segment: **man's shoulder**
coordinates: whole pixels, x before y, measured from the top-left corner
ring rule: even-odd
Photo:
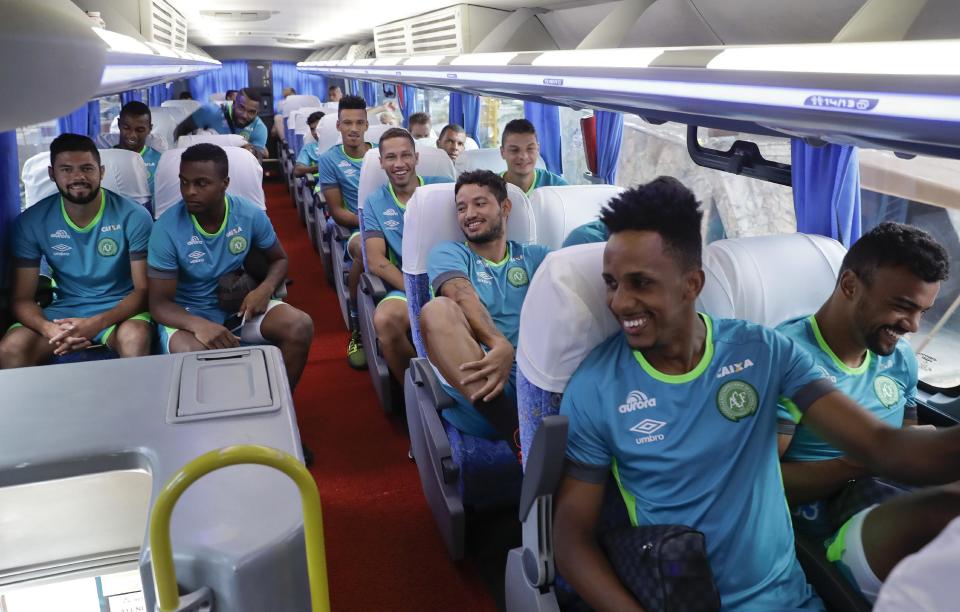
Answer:
[[[713,340],[715,345],[741,345],[754,344],[768,347],[771,351],[780,343],[787,339],[784,335],[777,331],[763,325],[740,319],[730,318],[721,318],[717,319],[711,318]]]
[[[154,231],[162,231],[173,232],[182,222],[188,218],[184,202],[182,199],[164,211],[154,223]]]
[[[445,176],[436,176],[432,175],[430,176],[422,176],[425,185],[436,184],[449,183],[453,183],[455,179]]]
[[[121,194],[116,193],[104,188],[104,191],[107,195],[106,199],[107,205],[113,209],[114,213],[125,219],[132,219],[140,222],[153,223],[150,214],[144,206],[129,198]]]
[[[526,258],[537,261],[538,263],[550,252],[550,248],[544,245],[533,243],[518,243],[510,240],[512,247],[512,251],[515,255],[519,254]]]
[[[600,376],[608,374],[617,360],[627,354],[633,353],[626,341],[624,335],[618,331],[595,346],[581,362],[570,379],[570,383],[593,380]]]
[[[251,200],[245,197],[237,195],[228,195],[229,200],[231,205],[231,209],[236,215],[244,217],[251,217],[258,216],[263,212],[262,208]]]
[[[453,241],[440,241],[431,248],[429,256],[432,258],[434,254],[460,254],[469,253],[469,250],[467,246],[461,242]]]
[[[59,207],[60,201],[60,194],[57,192],[40,200],[20,213],[18,219],[21,224],[28,223],[38,223],[42,219],[55,207]]]

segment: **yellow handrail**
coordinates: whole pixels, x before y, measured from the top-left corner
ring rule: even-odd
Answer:
[[[262,445],[235,445],[203,454],[189,462],[167,482],[154,504],[149,527],[152,565],[160,612],[172,612],[179,606],[179,597],[170,538],[170,520],[174,506],[182,494],[191,484],[208,473],[227,466],[241,464],[257,464],[272,467],[284,473],[296,483],[301,494],[308,574],[313,612],[329,612],[330,608],[323,531],[322,511],[319,494],[314,480],[303,464],[287,453]]]

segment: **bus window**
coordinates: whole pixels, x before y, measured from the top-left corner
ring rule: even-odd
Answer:
[[[443,90],[431,89],[424,90],[425,106],[425,111],[431,116],[431,124],[439,127],[433,129],[437,130],[448,124],[449,120],[449,93]]]
[[[890,221],[910,224],[926,230],[947,250],[951,263],[960,262],[960,161],[920,156],[913,159],[901,159],[888,151],[860,150],[862,229],[867,231],[881,222]],[[923,318],[919,332],[909,338],[917,353],[920,378],[924,383],[939,389],[952,389],[960,386],[960,314],[955,312],[945,320],[941,328],[930,338],[930,333],[960,295],[960,271],[954,269],[943,284],[935,305]]]
[[[119,94],[100,98],[100,117],[101,133],[109,133],[112,122],[118,116],[122,106]]]
[[[652,125],[635,116],[625,115],[617,178],[617,184],[625,187],[648,182],[661,175],[673,176],[691,188],[704,208],[703,234],[706,243],[725,237],[730,238],[796,232],[792,192],[790,187],[697,166],[689,156],[686,145],[686,126],[674,123]],[[790,141],[783,139],[705,129],[700,129],[698,138],[703,146],[725,150],[738,138],[757,142],[765,158],[784,163],[790,163]]]
[[[22,177],[23,167],[27,160],[39,153],[49,150],[50,144],[59,133],[58,121],[54,119],[42,123],[16,128],[18,160],[18,177]],[[24,186],[21,179],[20,184],[20,201],[22,206],[25,201],[24,192]]]
[[[584,184],[588,182],[584,176],[588,169],[580,122],[581,118],[590,116],[593,112],[585,110],[576,110],[562,105],[559,109],[561,133],[561,149],[563,176],[569,184]]]

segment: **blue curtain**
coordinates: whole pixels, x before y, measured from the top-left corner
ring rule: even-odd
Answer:
[[[171,98],[170,90],[171,84],[167,82],[166,84],[162,84],[151,86],[148,91],[148,106],[160,106],[165,101]]]
[[[68,115],[58,119],[58,127],[60,133],[73,133],[86,135],[92,138],[96,138],[100,131],[99,126],[99,100],[94,100],[83,105]]]
[[[362,81],[362,88],[363,96],[366,101],[368,106],[376,106],[378,97],[377,94],[379,85],[372,82],[366,81]]]
[[[464,122],[463,97],[464,94],[457,92],[453,92],[449,94],[449,123],[463,126]]]
[[[479,135],[478,135],[480,115],[480,97],[474,94],[461,94],[462,98],[462,102],[463,126],[467,134],[475,140],[479,142]]]
[[[531,102],[524,102],[524,110],[525,116],[535,127],[540,145],[540,151],[549,171],[558,174],[562,174],[561,135],[558,106]]]
[[[141,97],[141,93],[139,89],[125,91],[120,93],[120,97],[121,105],[124,105],[132,101],[142,101]]]
[[[597,174],[608,184],[615,185],[623,130],[623,118],[621,113],[605,111],[595,111],[597,144]]]
[[[17,141],[15,131],[0,132],[0,261],[10,261],[8,250],[8,240],[11,227],[21,208],[19,183],[19,171]],[[7,266],[0,266],[0,287],[6,288],[8,280],[6,276]]]
[[[793,139],[791,148],[792,158],[792,183],[798,232],[819,234],[834,238],[848,248],[861,236],[861,201],[858,153],[855,147],[831,144],[819,147],[810,146],[800,139]]]
[[[398,89],[402,95],[402,99],[401,112],[403,116],[403,124],[408,127],[408,122],[410,115],[420,111],[417,104],[417,88],[410,85],[398,85]]]
[[[224,92],[230,89],[240,89],[248,86],[248,66],[246,61],[242,60],[223,61],[220,69],[210,71],[188,80],[188,86],[193,98],[203,104],[210,103],[210,95],[219,92]]]
[[[100,104],[99,100],[94,100],[87,103],[88,118],[86,134],[95,139],[100,133]]]
[[[327,93],[327,82],[325,76],[300,71],[296,69],[296,64],[292,62],[274,61],[272,65],[272,77],[275,112],[279,110],[279,103],[282,99],[282,90],[287,87],[293,87],[297,94],[317,96],[321,101],[325,100]]]

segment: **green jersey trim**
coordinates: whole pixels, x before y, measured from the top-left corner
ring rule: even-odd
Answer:
[[[697,365],[689,372],[683,374],[673,375],[663,373],[655,369],[645,358],[641,352],[637,350],[633,351],[634,356],[645,372],[656,380],[670,384],[682,384],[690,382],[696,379],[706,370],[712,359],[714,353],[712,323],[710,316],[704,313],[698,313],[704,322],[706,329],[705,347],[703,355]]]
[[[356,158],[349,156],[351,155],[346,154],[345,149],[343,144],[341,143],[340,148],[342,155],[351,161],[358,163],[362,163],[364,157]],[[374,148],[372,144],[368,142],[363,143],[370,146],[370,148]]]
[[[395,192],[393,186],[393,184],[388,181],[388,186],[389,192],[395,203],[398,208],[405,211],[406,205],[400,201]],[[424,179],[422,176],[416,175],[419,182],[419,186],[424,186]]]
[[[626,507],[631,525],[635,527],[638,525],[636,506],[636,497],[628,491],[623,485],[620,477],[616,459],[613,459],[611,468],[613,475]]]
[[[213,233],[206,232],[193,214],[190,214],[191,219],[196,229],[205,237],[212,238],[222,234],[226,227],[230,209],[229,197],[225,196],[224,198],[225,208],[223,220],[219,229]]]
[[[540,169],[535,167],[534,172],[534,179],[529,189],[524,192],[527,197],[530,197],[537,186],[540,178]],[[500,174],[501,178],[504,178],[507,171],[502,171]]]
[[[100,223],[105,209],[105,192],[101,187],[100,191],[101,193],[100,206],[98,211],[95,216],[85,227],[81,227],[75,224],[70,218],[66,211],[62,195],[60,198],[60,207],[63,218],[70,228],[79,233],[87,233]]]
[[[824,339],[818,325],[815,315],[811,315],[808,319],[818,344],[823,351],[829,356],[837,367],[846,374],[857,375],[863,374],[869,367],[871,360],[871,350],[866,350],[866,356],[860,366],[852,368],[839,359]]]
[[[486,258],[481,257],[487,264],[493,267],[502,267],[511,259],[512,255],[512,247],[508,241],[506,253],[504,257],[501,261],[495,262]],[[464,244],[472,253],[474,251],[469,247],[469,243],[465,241]]]

